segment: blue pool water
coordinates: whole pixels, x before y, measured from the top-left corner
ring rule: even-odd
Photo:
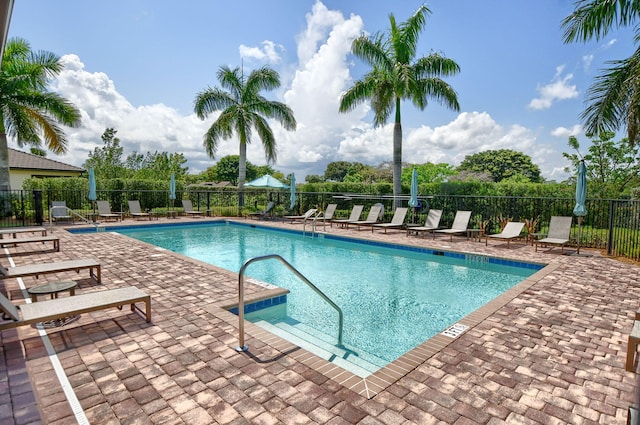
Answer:
[[[225,223],[153,228],[143,226],[120,228],[118,232],[237,273],[246,260],[258,256],[276,253],[289,262],[339,306],[344,312],[344,345],[354,354],[379,368],[440,332],[540,269],[541,265],[380,243],[360,243],[331,235],[321,238],[304,237],[297,232],[270,229],[242,224]],[[248,314],[247,319],[275,324],[282,323],[302,328],[309,337],[336,342],[338,317],[335,311],[278,261],[263,261],[251,264],[246,271],[246,276],[290,290],[285,304]]]

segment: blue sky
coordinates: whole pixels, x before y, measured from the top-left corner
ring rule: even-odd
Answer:
[[[47,50],[64,58],[66,69],[51,86],[82,110],[83,127],[68,130],[70,152],[60,157],[49,153],[48,157],[81,166],[96,146],[103,146],[100,137],[107,127],[115,128],[127,155],[133,152],[183,152],[191,172],[200,172],[216,162],[205,155],[201,137],[216,117],[201,122],[193,113],[193,101],[200,90],[217,85],[216,73],[221,65],[243,66],[248,70],[268,64],[281,74],[282,87],[268,96],[287,103],[293,110],[299,125],[296,132],[285,132],[276,122],[272,125],[278,144],[278,160],[273,167],[286,173],[295,172],[299,182],[308,174],[322,174],[328,162],[345,160],[377,165],[392,158],[392,126],[374,128],[367,104],[348,114],[338,114],[339,96],[368,70],[349,53],[351,40],[363,32],[387,31],[391,12],[399,22],[406,20],[422,3],[418,1],[286,0],[229,2],[200,0],[181,2],[162,0],[115,0],[107,2],[19,0],[14,7],[8,36],[28,39],[33,50]],[[585,152],[588,144],[579,122],[587,89],[608,60],[627,58],[634,49],[630,31],[616,31],[598,42],[563,45],[561,22],[574,8],[573,0],[516,1],[512,0],[434,0],[424,3],[431,9],[418,51],[422,57],[436,51],[456,61],[461,67],[460,75],[446,80],[457,90],[461,111],[449,111],[434,101],[422,112],[408,104],[403,105],[403,160],[410,163],[441,162],[457,165],[468,155],[491,149],[512,149],[526,153],[539,165],[545,178],[560,181],[568,176],[563,170],[569,163],[562,158],[569,135],[577,135]],[[248,148],[248,160],[260,166],[266,161],[258,138]],[[216,158],[238,153],[237,139],[221,142]]]

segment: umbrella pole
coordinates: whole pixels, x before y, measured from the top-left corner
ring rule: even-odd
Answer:
[[[581,227],[583,219],[582,215],[581,217],[580,215],[578,218],[578,231],[577,250],[577,254],[581,253],[580,252],[581,233]]]

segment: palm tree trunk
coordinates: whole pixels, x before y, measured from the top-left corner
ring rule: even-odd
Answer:
[[[244,205],[244,186],[246,179],[246,151],[247,149],[245,141],[240,141],[239,154],[239,167],[238,184],[239,210],[238,212],[241,217],[242,213],[242,209]]]
[[[7,140],[6,133],[2,132],[0,135],[0,191],[10,191],[9,161],[8,156],[8,144]]]
[[[402,166],[402,129],[400,115],[400,103],[398,99],[396,103],[396,114],[393,133],[393,210],[400,206],[400,201],[398,197],[402,192],[401,180]]]

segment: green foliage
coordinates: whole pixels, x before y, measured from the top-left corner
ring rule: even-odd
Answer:
[[[363,164],[357,162],[339,161],[334,161],[327,164],[324,175],[324,179],[328,181],[342,182],[349,173],[356,174],[365,167]]]
[[[240,159],[239,155],[227,155],[229,156],[222,157],[214,166],[210,167],[203,173],[203,177],[208,177],[203,181],[213,181],[218,182],[225,181],[229,181],[232,185],[237,186],[239,173]],[[279,172],[275,172],[273,168],[269,165],[261,166],[256,166],[249,161],[246,161],[246,179],[248,182],[266,174],[270,174],[277,178],[281,179],[285,176]]]
[[[139,163],[138,168],[132,168],[135,170],[132,176],[133,179],[140,180],[169,180],[172,173],[175,175],[176,180],[182,180],[188,174],[187,160],[183,153],[175,153],[169,154],[165,152],[156,152],[154,153],[147,152],[146,156],[142,157],[142,155],[134,153],[127,158],[127,164],[132,163],[129,158],[133,157]]]
[[[631,147],[625,138],[618,142],[613,141],[614,133],[608,132],[602,132],[599,138],[592,139],[588,152],[584,157],[587,173],[588,192],[590,197],[603,198],[619,198],[622,194],[630,194],[630,188],[640,184],[640,151],[637,146]],[[578,154],[563,153],[563,157],[571,161],[575,171],[581,159]],[[576,137],[571,136],[568,142],[569,146],[579,152],[580,145]]]
[[[458,174],[451,165],[444,163],[435,164],[428,162],[423,164],[410,164],[404,167],[402,173],[402,182],[403,186],[410,186],[412,177],[412,171],[415,167],[418,175],[418,183],[440,183],[446,181],[449,177]]]
[[[115,136],[118,131],[112,128],[107,128],[101,137],[104,147],[95,147],[94,151],[89,153],[89,157],[82,166],[87,169],[93,168],[96,176],[105,179],[111,179],[127,177],[131,175],[131,171],[126,168],[122,159],[123,149],[120,145],[120,139]]]
[[[637,145],[640,134],[640,121],[638,117],[639,100],[638,95],[638,53],[636,49],[629,58],[609,61],[610,67],[603,69],[587,92],[586,108],[581,115],[586,135],[598,135],[606,131],[613,132],[626,127],[629,146]],[[587,42],[593,39],[600,40],[613,30],[623,27],[635,28],[633,32],[628,32],[630,38],[633,33],[633,40],[637,45],[638,3],[628,1],[582,0],[574,2],[576,9],[562,21],[565,43],[576,42]]]
[[[324,181],[324,177],[319,175],[307,175],[305,179],[306,182],[309,183],[320,183]]]
[[[48,149],[57,154],[61,154],[67,152],[67,141],[61,124],[70,127],[78,127],[81,122],[80,112],[68,101],[56,93],[48,90],[49,84],[63,69],[63,65],[59,57],[52,53],[44,51],[34,52],[26,40],[12,37],[7,43],[2,60],[2,68],[0,72],[0,118],[0,133],[7,133],[21,147],[26,145],[41,148],[44,143]]]
[[[539,167],[533,163],[530,157],[520,152],[508,149],[503,149],[499,150],[492,150],[480,152],[472,155],[467,155],[457,168],[458,171],[486,172],[491,175],[495,182],[499,182],[503,180],[519,174],[527,179],[531,182],[540,183],[543,181]]]

